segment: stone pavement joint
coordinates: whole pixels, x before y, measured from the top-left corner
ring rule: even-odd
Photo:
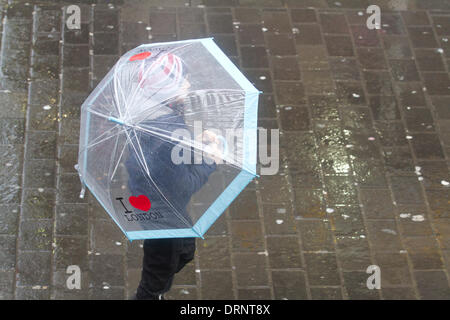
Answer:
[[[52,1],[24,1],[0,0],[1,27],[0,71],[0,247],[0,299],[126,299],[134,293],[140,278],[142,258],[142,241],[128,242],[91,194],[79,199],[80,180],[73,166],[77,161],[81,104],[123,53],[143,43],[212,37],[229,57],[263,93],[260,100],[259,127],[280,129],[280,170],[275,176],[263,176],[250,184],[197,244],[196,259],[177,275],[168,299],[450,299],[450,187],[450,114],[448,107],[450,100],[450,5],[446,1],[399,0],[394,8],[388,1],[370,0],[382,9],[382,30],[369,30],[366,26],[366,0],[190,0]],[[68,30],[64,5],[77,4],[81,9],[81,30]],[[68,290],[66,268],[70,265],[80,266],[82,277],[80,290]],[[381,290],[368,290],[366,268],[375,264],[381,268]]]

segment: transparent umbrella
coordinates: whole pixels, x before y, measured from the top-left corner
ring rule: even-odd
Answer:
[[[88,188],[123,232],[130,240],[154,238],[201,237],[237,196],[256,175],[257,125],[257,115],[259,91],[249,82],[213,41],[209,38],[143,45],[125,53],[82,105],[79,151],[77,168],[83,187],[80,196],[84,197],[84,187]]]

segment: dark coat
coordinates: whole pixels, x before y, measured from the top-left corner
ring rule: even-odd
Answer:
[[[129,156],[125,164],[129,174],[128,186],[133,196],[137,196],[142,194],[147,196],[151,202],[151,207],[150,212],[159,212],[165,217],[169,217],[174,216],[174,210],[171,205],[191,224],[193,224],[187,213],[187,206],[191,198],[207,181],[210,174],[216,170],[216,163],[210,165],[203,161],[201,164],[183,164],[174,164],[171,159],[172,149],[178,142],[145,132],[136,132],[152,179],[152,181],[147,177],[131,145],[129,147]],[[143,123],[146,127],[169,136],[175,130],[180,128],[187,129],[183,116],[176,113],[171,113]],[[133,138],[133,143],[137,148],[137,140]],[[193,151],[191,155],[193,159]]]

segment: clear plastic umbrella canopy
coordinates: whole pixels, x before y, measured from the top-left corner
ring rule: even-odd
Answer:
[[[130,240],[156,238],[191,237],[203,237],[207,230],[237,196],[256,175],[257,125],[258,91],[242,74],[213,41],[211,38],[142,45],[124,54],[82,105],[79,152],[77,168],[84,189],[85,185]]]

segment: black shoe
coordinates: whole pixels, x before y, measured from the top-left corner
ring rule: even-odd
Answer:
[[[155,295],[150,295],[143,297],[138,297],[137,294],[135,294],[129,299],[132,300],[165,300],[165,299],[163,294]]]
[[[135,294],[128,299],[130,300],[140,300],[138,299],[136,294]]]

